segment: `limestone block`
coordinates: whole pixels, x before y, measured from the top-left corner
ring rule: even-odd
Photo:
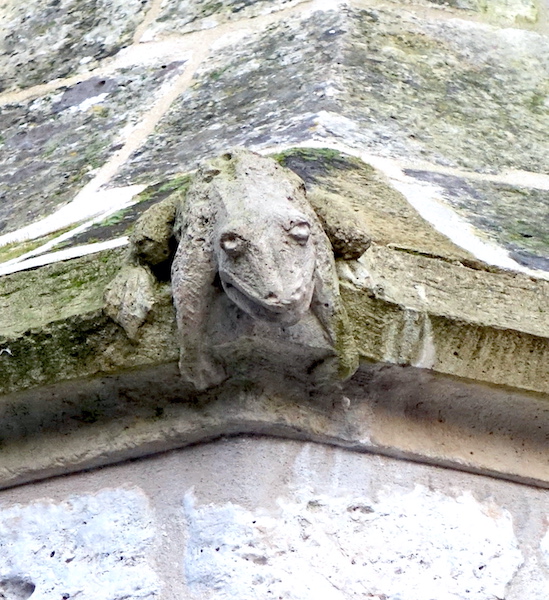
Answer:
[[[512,600],[545,600],[549,582],[545,561],[547,554],[547,491],[477,475],[318,444],[261,436],[226,439],[90,471],[2,491],[0,513],[0,592],[10,600],[80,597],[85,599],[160,598],[167,600],[224,598],[309,600],[314,597],[336,600],[371,598],[377,600],[449,600],[501,598]]]
[[[198,506],[190,493],[185,498],[185,518],[189,526],[189,538],[184,560],[185,575],[193,600],[223,597],[232,598],[262,599],[270,596],[301,600],[317,597],[333,600],[372,598],[392,600],[416,600],[423,598],[442,600],[461,600],[464,596],[476,600],[504,596],[508,584],[523,561],[514,532],[510,514],[493,503],[481,504],[467,493],[455,498],[418,486],[410,491],[385,490],[375,500],[362,496],[316,495],[301,491],[299,500],[289,501],[279,500],[277,509],[252,511],[236,504]]]

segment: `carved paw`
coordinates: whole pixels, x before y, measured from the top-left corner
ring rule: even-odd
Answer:
[[[204,355],[201,355],[191,362],[184,356],[181,357],[179,366],[182,379],[190,384],[198,391],[202,391],[219,385],[228,378],[224,368],[220,364],[215,362],[210,358]]]
[[[105,294],[105,312],[116,322],[123,327],[130,339],[135,339],[141,326],[145,321],[149,312],[154,304],[154,279],[149,269],[142,266],[125,266],[110,284]]]

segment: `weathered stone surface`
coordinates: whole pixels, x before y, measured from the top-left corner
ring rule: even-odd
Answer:
[[[330,149],[299,148],[289,150],[276,156],[283,165],[293,170],[305,181],[310,202],[319,215],[335,248],[336,254],[342,256],[345,252],[342,238],[351,238],[353,247],[357,252],[343,258],[358,258],[369,246],[369,240],[379,245],[394,247],[468,265],[481,265],[472,254],[453,243],[424,220],[401,193],[396,190],[382,173],[361,160]]]
[[[514,330],[543,337],[549,337],[549,281],[535,280],[525,275],[504,271],[494,273],[467,268],[442,260],[434,260],[405,251],[397,251],[381,247],[374,247],[360,260],[371,278],[369,283],[378,298],[415,310],[446,316],[457,321],[470,322],[510,331]],[[407,275],[406,279],[401,278],[403,273]],[[527,306],[527,312],[520,309]]]
[[[195,75],[196,83],[177,100],[142,149],[122,170],[115,182],[145,181],[192,166],[201,158],[222,153],[229,146],[256,146],[307,139],[314,115],[319,110],[337,109],[337,104],[323,94],[322,89],[334,65],[334,57],[340,53],[330,28],[339,26],[339,17],[334,13],[318,13],[303,24],[297,19],[290,19],[288,25],[276,25],[259,34],[251,34],[237,44],[213,51]],[[185,145],[173,142],[185,138]]]
[[[302,2],[304,0],[223,0],[219,1],[213,0],[174,0],[163,2],[158,16],[144,34],[145,39],[160,39],[165,36],[212,28],[228,21],[251,18],[260,15],[282,10]]]
[[[535,33],[513,29],[498,29],[462,21],[445,22],[403,15],[399,18],[392,12],[380,9],[362,12],[351,16],[352,42],[345,46],[345,92],[343,114],[357,124],[357,130],[354,136],[378,151],[404,157],[424,158],[442,164],[459,165],[471,170],[492,171],[508,168],[547,172],[547,156],[543,149],[549,126],[547,101],[549,72],[548,38]]]
[[[126,265],[110,283],[105,294],[105,312],[117,323],[122,326],[130,339],[135,339],[141,326],[145,321],[154,304],[155,290],[155,281],[150,269],[140,266]]]
[[[36,99],[2,107],[0,122],[2,137],[0,148],[0,234],[12,231],[50,214],[56,208],[72,199],[122,143],[121,130],[142,114],[151,104],[158,89],[178,73],[182,63],[170,66],[134,67],[120,70],[106,77],[95,77]]]
[[[196,84],[181,96],[161,122],[157,132],[125,168],[117,182],[145,181],[193,163],[203,155],[222,152],[223,146],[243,144],[257,146],[294,143],[315,136],[342,140],[382,155],[409,159],[421,159],[483,171],[497,171],[507,168],[547,171],[549,164],[544,148],[548,134],[547,101],[549,75],[548,38],[533,32],[492,27],[464,21],[445,22],[382,8],[359,11],[315,13],[304,21],[294,16],[260,34],[251,34],[237,44],[217,49],[195,76]],[[184,137],[186,145],[177,144]]]
[[[500,245],[509,250],[510,256],[523,265],[534,269],[549,270],[549,234],[547,224],[549,216],[549,191],[506,184],[468,180],[460,177],[423,171],[406,170],[406,174],[421,180],[430,182],[440,187],[447,202],[477,228],[486,233]]]
[[[417,485],[412,491],[382,491],[375,500],[363,495],[319,495],[305,489],[297,492],[298,499],[288,501],[279,498],[277,509],[271,511],[249,510],[235,503],[198,506],[191,492],[185,496],[185,518],[189,528],[189,539],[184,559],[185,575],[193,600],[216,598],[221,594],[229,598],[263,599],[270,596],[299,600],[321,597],[331,600],[374,598],[413,600],[421,598],[443,598],[449,600],[467,598],[482,600],[492,596],[501,598],[523,561],[514,533],[510,514],[493,503],[481,504],[468,493],[454,498]]]
[[[119,250],[100,256],[88,256],[75,261],[53,264],[38,270],[21,272],[1,279],[0,310],[0,329],[2,336],[16,336],[31,330],[37,330],[55,321],[63,321],[72,317],[101,309],[104,303],[103,295],[106,287],[120,268],[126,250]]]
[[[304,178],[312,201],[321,207],[328,221],[344,207],[355,215],[358,233],[365,222],[375,243],[360,261],[338,261],[347,311],[352,315],[353,329],[363,358],[433,368],[441,372],[548,393],[547,354],[549,283],[513,273],[491,270],[431,228],[380,174],[360,161],[332,152],[301,149],[280,154],[277,158]],[[139,344],[134,344],[122,329],[100,314],[104,290],[122,263],[120,250],[91,258],[51,266],[32,272],[15,274],[3,279],[0,322],[4,352],[0,357],[4,365],[0,378],[4,393],[51,382],[141,366],[171,362],[177,354],[173,311],[166,271],[146,304],[152,307],[150,315],[139,315]],[[189,182],[185,177],[145,192],[144,197],[165,193]],[[264,335],[267,347],[272,336]]]
[[[153,205],[137,220],[130,236],[130,246],[133,259],[139,260],[143,264],[158,265],[169,259],[170,253],[173,249],[170,244],[171,239],[174,235],[174,226],[178,199],[183,195],[185,190],[181,188],[180,192],[175,192],[166,200]]]
[[[310,396],[267,372],[257,387],[248,380],[210,393],[190,395],[178,376],[174,312],[165,273],[160,273],[132,340],[104,311],[103,292],[122,261],[120,250],[16,275],[0,280],[0,486],[8,486],[191,445],[195,447],[79,476],[60,478],[2,493],[0,512],[0,595],[13,600],[74,596],[114,600],[126,598],[264,598],[276,592],[289,598],[375,598],[379,600],[548,599],[547,491],[455,472],[464,469],[548,488],[549,365],[548,283],[492,268],[433,230],[392,186],[396,186],[426,219],[437,201],[451,224],[456,211],[531,268],[548,269],[547,215],[548,63],[547,10],[536,0],[450,0],[451,7],[426,0],[325,2],[168,0],[84,3],[77,0],[31,1],[25,5],[9,0],[0,8],[3,117],[3,176],[13,193],[0,200],[0,224],[5,233],[49,213],[74,197],[105,163],[94,184],[108,184],[158,182],[236,144],[277,150],[295,143],[339,143],[383,170],[388,179],[356,160],[328,151],[286,153],[278,159],[304,173],[309,193],[336,248],[344,296],[364,363],[354,379],[332,392]],[[79,242],[128,234],[126,218],[144,207],[136,207],[77,237]],[[120,71],[109,58],[127,43],[147,10],[152,7],[129,52],[119,53],[120,64],[143,65]],[[79,87],[58,81],[35,89],[16,90],[75,73],[84,79]],[[517,168],[541,173],[522,186]],[[321,442],[315,446],[282,441],[281,436]],[[249,433],[250,440],[202,442]],[[404,459],[452,467],[441,470],[412,464]],[[145,191],[144,202],[162,191],[162,183]],[[113,175],[130,152],[135,152],[116,181]],[[100,82],[113,87],[106,98],[95,88]],[[147,246],[145,256],[164,256]],[[507,260],[493,265],[521,268]],[[6,248],[3,257],[22,248]]]
[[[332,399],[309,400],[288,389],[288,398],[281,397],[281,386],[262,374],[267,391],[262,395],[233,388],[191,399],[179,380],[175,363],[179,352],[169,288],[162,284],[148,323],[143,325],[136,344],[120,328],[100,313],[102,292],[121,262],[121,250],[4,278],[3,337],[0,351],[2,393],[30,388],[29,392],[3,398],[1,485],[6,485],[129,458],[236,433],[267,433],[324,441],[363,450],[393,454],[548,485],[546,457],[547,415],[546,400],[457,383],[411,367],[366,370]],[[375,244],[360,263],[344,262],[343,291],[363,359],[418,366],[461,377],[547,393],[549,389],[546,305],[547,283],[505,273],[466,268],[467,257],[431,229],[378,174],[358,161],[332,153],[301,150],[278,157],[301,173],[312,195],[329,189],[328,200],[347,198],[362,220],[371,223]],[[69,379],[73,382],[40,390],[36,387]],[[145,195],[166,193],[166,183]],[[51,443],[61,433],[64,444]],[[81,381],[84,376],[95,376],[97,381]],[[317,404],[328,403],[327,413]]]
[[[0,593],[2,597],[14,600],[57,598],[69,599],[75,597],[92,600],[122,600],[129,597],[151,600],[159,595],[161,585],[151,562],[151,548],[154,535],[153,518],[145,497],[138,491],[119,489],[103,490],[94,495],[73,496],[62,502],[46,500],[0,508]]]
[[[201,165],[185,193],[178,191],[170,198],[143,214],[133,233],[129,261],[143,256],[143,245],[162,249],[152,253],[153,259],[168,259],[172,235],[177,241],[177,249],[171,260],[171,283],[180,341],[180,367],[182,378],[199,391],[217,385],[231,377],[231,372],[246,372],[248,362],[257,363],[260,355],[273,371],[292,372],[296,377],[310,375],[314,385],[323,386],[351,376],[358,366],[358,357],[345,309],[341,302],[333,251],[319,221],[306,196],[303,181],[290,170],[281,168],[277,161],[243,149],[235,149]],[[124,268],[110,285],[107,295],[107,312],[134,337],[152,304],[149,264]],[[296,353],[299,357],[299,369],[295,372]]]
[[[547,462],[547,437],[549,430],[549,411],[546,397],[474,383],[407,366],[365,363],[353,379],[331,394],[305,395],[292,382],[264,374],[260,385],[225,386],[208,393],[190,395],[179,376],[176,351],[170,362],[146,367],[162,360],[161,347],[143,359],[144,350],[134,344],[118,361],[125,360],[128,367],[123,372],[121,362],[113,373],[112,349],[104,350],[103,376],[96,372],[93,378],[78,379],[4,396],[0,410],[0,440],[2,444],[2,460],[0,464],[0,488],[34,480],[112,463],[237,434],[268,435],[321,442],[363,452],[373,452],[483,473],[549,488],[549,472]],[[127,351],[119,341],[117,350]],[[112,333],[103,330],[104,339]]]
[[[429,0],[433,3],[445,7],[449,6],[464,11],[471,11],[485,17],[488,21],[519,26],[531,25],[536,23],[543,9],[540,3],[533,0]]]
[[[0,20],[2,24],[0,35],[0,92],[15,87],[28,87],[96,67],[97,61],[114,54],[129,43],[136,27],[143,18],[150,0],[102,0],[92,3],[79,0],[64,0],[53,2],[46,0],[33,0],[23,3],[18,0],[7,0],[0,8]]]
[[[123,263],[124,250],[116,250],[102,254],[51,265],[36,271],[18,273],[2,279],[1,353],[0,388],[4,392],[100,373],[175,360],[177,356],[174,314],[169,286],[158,284],[151,314],[151,326],[140,332],[140,346],[136,346],[122,329],[103,313],[105,290]]]

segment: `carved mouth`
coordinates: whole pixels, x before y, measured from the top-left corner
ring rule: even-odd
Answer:
[[[278,303],[253,299],[232,282],[227,281],[221,278],[222,285],[228,297],[240,308],[245,312],[254,318],[266,321],[288,325],[293,325],[297,323],[307,311],[309,307],[310,301],[305,305],[302,300],[304,296],[300,294],[300,298],[292,302]]]

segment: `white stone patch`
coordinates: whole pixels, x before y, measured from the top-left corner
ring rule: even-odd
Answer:
[[[515,538],[510,514],[494,504],[481,504],[468,494],[453,498],[418,486],[412,492],[391,491],[375,502],[365,498],[317,496],[309,495],[296,501],[279,500],[279,509],[270,513],[263,510],[252,512],[236,504],[195,506],[192,492],[185,496],[184,509],[188,525],[188,544],[183,563],[191,600],[224,599],[345,600],[371,598],[387,600],[483,600],[505,597],[506,587],[523,561]]]
[[[540,544],[540,549],[543,557],[548,567],[549,567],[549,527],[548,529]],[[549,524],[549,516],[548,514],[547,521]]]
[[[435,345],[431,322],[427,313],[422,318],[422,323],[420,339],[420,346],[417,359],[412,362],[412,365],[419,368],[432,369],[436,363],[436,347]]]
[[[136,65],[156,65],[162,62],[181,61],[188,61],[192,54],[192,50],[185,38],[177,38],[153,42],[152,41],[146,42],[142,41],[138,44],[133,44],[123,49],[117,54],[112,66],[111,70],[127,68]]]
[[[408,201],[418,212],[421,216],[427,220],[438,230],[459,246],[468,250],[478,258],[487,263],[514,270],[525,270],[521,265],[509,257],[507,252],[497,245],[481,239],[475,229],[441,200],[443,193],[439,186],[430,183],[418,181],[401,173],[388,173],[386,168],[383,169],[394,187],[404,195]]]
[[[361,256],[356,260],[336,261],[336,267],[339,279],[343,285],[347,282],[360,289],[368,289],[372,287],[372,278],[367,266],[363,263]]]
[[[130,238],[126,236],[111,240],[78,246],[29,258],[20,262],[15,262],[9,261],[0,265],[0,276],[16,272],[40,267],[49,264],[80,257],[115,248],[127,245]]]
[[[28,598],[33,585],[32,600],[72,599],[91,600],[153,599],[159,597],[160,583],[147,557],[155,533],[146,497],[134,491],[114,489],[102,491],[95,495],[74,496],[65,502],[41,501],[24,506],[18,505],[0,510],[0,598],[3,591],[13,588],[16,594],[7,598]]]
[[[108,97],[109,93],[104,93],[88,98],[78,105],[70,107],[70,112],[85,112],[93,106],[101,103]]]
[[[128,187],[98,190],[91,186],[87,186],[77,195],[75,199],[45,218],[12,232],[0,236],[0,246],[15,242],[25,241],[47,235],[68,226],[85,220],[91,217],[100,216],[104,217],[133,204],[133,198],[147,187],[143,185],[133,185]]]

